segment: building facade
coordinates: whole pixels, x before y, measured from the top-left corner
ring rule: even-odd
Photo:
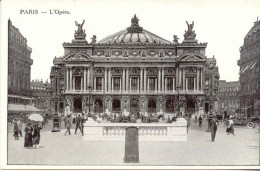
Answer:
[[[27,104],[31,104],[32,101],[30,89],[31,66],[33,64],[33,60],[31,59],[31,55],[32,49],[27,45],[27,41],[25,37],[20,33],[19,29],[12,25],[12,23],[10,19],[8,21],[8,103]]]
[[[254,24],[254,25],[249,31],[245,37],[243,46],[240,49],[240,58],[237,63],[240,68],[240,75],[239,79],[241,88],[240,89],[240,97],[241,109],[242,113],[248,116],[256,115],[260,115],[260,21],[257,20]]]
[[[33,102],[34,106],[42,111],[49,112],[51,110],[50,101],[52,95],[52,91],[50,83],[49,83],[47,79],[44,83],[42,80],[39,80],[35,79],[37,80],[32,80],[31,85],[31,89],[33,100]]]
[[[219,81],[218,99],[219,101],[219,111],[225,112],[229,112],[233,113],[239,111],[240,107],[240,101],[239,97],[240,93],[240,85],[239,81],[226,82],[225,80],[220,80]]]
[[[88,43],[83,25],[76,22],[77,30],[74,34],[75,39],[70,43],[63,43],[64,51],[64,55],[53,60],[54,65],[51,69],[50,80],[51,78],[51,86],[54,92],[52,99],[52,105],[55,112],[60,113],[67,104],[70,106],[70,110],[75,113],[79,113],[83,112],[88,113],[108,113],[121,112],[126,114],[139,112],[146,113],[173,113],[180,111],[183,113],[194,113],[201,109],[205,109],[206,113],[214,109],[215,98],[219,77],[215,58],[206,58],[205,51],[208,43],[198,43],[194,29],[193,31],[194,21],[191,25],[187,22],[188,29],[185,31],[183,43],[179,43],[176,35],[172,43],[140,27],[138,18],[134,16],[131,21],[131,26],[123,30],[96,42],[96,36],[93,36],[92,41]]]

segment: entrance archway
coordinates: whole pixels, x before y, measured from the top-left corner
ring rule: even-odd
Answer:
[[[120,100],[116,99],[114,99],[112,103],[112,111],[115,112],[120,112],[121,110],[121,104]]]
[[[166,102],[165,106],[166,108],[166,113],[174,113],[174,108],[175,108],[174,104],[174,100],[172,99],[168,99]]]
[[[156,113],[156,101],[154,99],[150,99],[148,102],[148,113]]]
[[[138,99],[136,98],[132,98],[130,101],[130,113],[135,113],[139,112],[140,108],[139,102],[140,103]]]
[[[196,113],[195,112],[195,100],[194,99],[189,97],[188,99],[187,97],[187,111],[186,109],[187,113],[192,114]]]
[[[103,101],[100,99],[96,99],[94,103],[94,113],[103,113]]]
[[[74,113],[82,113],[82,100],[80,99],[75,99],[74,102]]]

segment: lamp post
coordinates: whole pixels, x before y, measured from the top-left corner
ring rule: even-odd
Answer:
[[[91,85],[88,86],[89,94],[89,99],[88,103],[89,111],[88,115],[90,115],[90,104],[91,106],[90,99],[92,87]]]

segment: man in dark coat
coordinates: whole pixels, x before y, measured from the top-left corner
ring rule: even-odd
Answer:
[[[86,120],[84,114],[85,113],[82,113],[81,126],[80,124],[82,132],[82,137],[84,134],[84,124]]]
[[[66,123],[65,124],[67,129],[66,130],[65,134],[63,135],[67,135],[68,132],[70,136],[71,135],[70,130],[71,126],[71,122],[70,115],[67,115]]]
[[[199,127],[203,126],[202,125],[202,118],[200,114],[198,121],[199,121]]]
[[[77,129],[79,129],[83,135],[82,128],[82,117],[78,114],[76,117],[75,122],[76,122],[75,135],[77,133]]]
[[[218,124],[218,122],[216,118],[216,116],[215,116],[210,120],[210,124],[211,138],[212,142],[216,141],[215,140],[216,133]]]

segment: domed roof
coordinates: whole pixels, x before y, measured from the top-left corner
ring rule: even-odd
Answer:
[[[138,23],[139,19],[135,15],[132,19],[131,22],[132,22],[131,26],[121,31],[107,37],[103,39],[98,42],[100,44],[124,44],[128,44],[141,43],[148,44],[152,43],[161,44],[171,44],[171,42],[160,37],[144,29],[138,25]]]

